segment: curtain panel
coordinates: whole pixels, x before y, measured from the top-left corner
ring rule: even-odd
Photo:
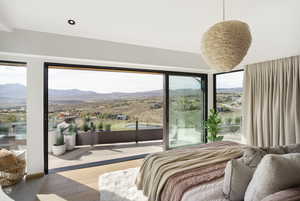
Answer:
[[[273,146],[300,143],[300,55],[292,57],[248,65],[245,67],[244,78],[243,114],[243,137],[247,144],[258,146]]]

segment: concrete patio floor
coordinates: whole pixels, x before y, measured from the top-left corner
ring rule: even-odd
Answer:
[[[83,164],[88,163],[101,161],[114,159],[121,158],[138,155],[143,154],[159,152],[163,150],[162,141],[156,141],[133,143],[124,143],[108,144],[89,146],[77,146],[74,150],[66,152],[64,155],[59,156],[55,156],[51,154],[48,155],[49,165],[49,170],[56,168],[60,168],[70,166]]]

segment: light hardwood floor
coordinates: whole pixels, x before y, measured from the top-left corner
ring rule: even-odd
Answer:
[[[62,172],[45,176],[44,181],[42,185],[40,193],[43,194],[55,194],[60,197],[68,201],[99,201],[99,196],[98,179],[100,175],[109,172],[114,171],[141,166],[143,160],[141,159],[139,160],[135,160],[124,162],[107,165],[88,168],[81,169]]]

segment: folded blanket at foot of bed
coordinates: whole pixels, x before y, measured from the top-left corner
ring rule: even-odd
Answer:
[[[184,193],[192,188],[204,183],[217,179],[223,176],[225,167],[227,162],[232,159],[237,158],[242,156],[242,150],[239,144],[231,142],[219,142],[217,143],[212,143],[196,147],[173,150],[152,154],[147,157],[140,169],[136,182],[138,189],[143,190],[143,192],[149,199],[149,201],[180,201]]]

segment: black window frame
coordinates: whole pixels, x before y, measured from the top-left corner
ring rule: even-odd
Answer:
[[[169,98],[168,88],[169,84],[169,79],[168,79],[170,75],[189,76],[195,76],[200,77],[204,84],[203,89],[204,93],[205,109],[203,120],[207,120],[208,112],[208,74],[202,73],[183,72],[177,71],[172,71],[156,70],[132,68],[116,67],[96,65],[69,64],[64,63],[60,63],[44,62],[44,97],[43,101],[44,109],[44,130],[43,134],[44,140],[44,173],[47,174],[49,173],[48,162],[48,69],[52,67],[53,68],[55,67],[69,69],[77,69],[92,70],[92,69],[112,71],[125,71],[129,72],[158,73],[163,75],[164,79],[164,84],[163,88],[164,94],[163,93],[164,105],[164,120],[163,118],[164,126],[163,141],[165,150],[169,150],[168,141],[168,134],[167,136],[169,125],[169,104],[168,106]],[[59,170],[53,172],[63,171],[96,166],[108,164],[125,161],[121,159],[112,159],[114,160],[96,162],[83,164],[76,167],[56,168]],[[205,138],[205,142],[207,142],[207,131],[206,128],[204,134]],[[127,160],[139,159],[136,157],[127,157]],[[144,153],[141,157],[142,158],[146,157]]]
[[[244,71],[244,69],[238,69],[240,70],[235,70],[227,72],[215,73],[213,75],[213,107],[215,111],[217,108],[217,85],[216,87],[217,79],[217,75],[228,74],[238,72]]]

